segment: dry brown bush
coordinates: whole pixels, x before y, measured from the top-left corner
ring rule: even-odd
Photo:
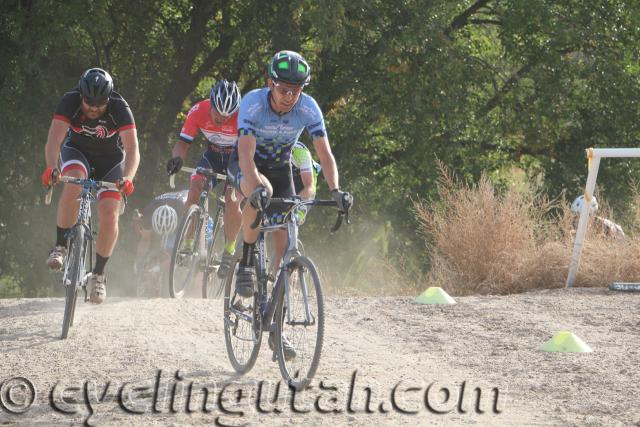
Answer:
[[[575,218],[563,196],[552,202],[542,196],[527,182],[512,186],[499,195],[487,176],[482,176],[478,183],[471,185],[460,181],[441,165],[442,175],[438,188],[439,201],[431,203],[419,200],[414,205],[426,243],[431,268],[427,281],[430,286],[440,286],[454,295],[515,293],[532,289],[564,287],[573,246]],[[612,240],[591,223],[586,237],[575,286],[607,286],[611,281],[640,281],[640,266],[637,261],[640,250],[640,241],[629,235],[624,241]],[[554,208],[561,213],[555,216],[550,214]]]

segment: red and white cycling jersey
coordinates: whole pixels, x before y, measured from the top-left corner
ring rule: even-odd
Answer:
[[[179,136],[182,141],[190,144],[197,134],[199,129],[211,145],[212,144],[221,148],[230,148],[234,145],[237,138],[237,124],[238,112],[234,113],[226,122],[221,125],[216,124],[211,117],[210,112],[210,100],[206,99],[195,104],[190,110],[188,114]]]

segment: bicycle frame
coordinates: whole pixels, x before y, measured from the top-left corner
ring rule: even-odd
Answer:
[[[85,228],[85,242],[76,242],[76,244],[82,244],[83,248],[82,252],[84,255],[80,261],[81,269],[84,273],[80,283],[83,288],[86,284],[88,275],[85,263],[86,259],[87,247],[86,245],[89,245],[89,265],[92,265],[93,261],[92,245],[93,237],[91,225],[91,202],[96,201],[91,191],[94,186],[90,181],[82,185],[82,192],[79,198],[80,202],[79,210],[76,222],[72,228],[78,226]],[[69,264],[65,262],[65,266],[63,276],[63,282],[66,286],[70,285],[69,274]]]
[[[257,279],[259,286],[259,305],[262,322],[261,327],[263,331],[270,331],[273,319],[280,291],[284,291],[284,306],[289,308],[290,300],[290,291],[289,274],[283,274],[288,272],[291,261],[300,254],[298,246],[298,218],[296,213],[299,208],[306,205],[334,205],[334,201],[320,201],[311,200],[307,201],[297,201],[290,209],[285,217],[285,224],[261,226],[258,241],[255,249],[258,263],[257,268]],[[277,271],[271,295],[267,298],[268,292],[267,286],[268,282],[268,274],[266,270],[266,263],[265,234],[286,228],[288,237],[288,246],[284,254],[281,266]],[[315,320],[309,311],[307,285],[303,276],[301,286],[303,295],[305,318],[304,322],[292,322],[291,311],[287,309],[287,323],[295,325],[315,325]]]
[[[84,242],[76,242],[76,244],[81,244],[83,256],[80,262],[81,270],[85,272],[80,281],[81,287],[85,286],[88,276],[85,266],[87,249],[89,249],[89,265],[92,265],[93,261],[92,245],[93,237],[91,223],[91,203],[95,201],[95,197],[92,192],[93,189],[98,189],[103,188],[112,189],[116,188],[115,184],[91,179],[84,179],[66,176],[59,177],[60,182],[78,185],[83,189],[78,199],[80,203],[76,221],[72,228],[79,226],[85,228],[84,238]],[[65,262],[62,281],[65,286],[69,286],[71,281],[69,278],[70,270],[69,272],[70,265]],[[53,187],[49,187],[45,199],[45,204],[50,205]]]

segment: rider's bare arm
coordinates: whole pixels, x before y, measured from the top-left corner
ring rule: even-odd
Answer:
[[[179,157],[183,159],[183,161],[186,160],[186,159],[190,146],[191,145],[181,140],[178,141],[177,141],[172,150],[172,158]]]
[[[327,138],[323,136],[314,139],[313,142],[316,153],[320,161],[322,167],[323,175],[328,185],[330,190],[337,189],[339,188],[339,180],[337,166]]]
[[[68,122],[54,118],[51,123],[45,148],[45,156],[47,167],[56,168],[58,164],[58,159],[60,151],[60,147],[65,137],[70,126]]]
[[[299,194],[302,198],[306,200],[312,200],[315,196],[315,189],[313,171],[300,171],[300,177],[304,187],[303,189]]]
[[[120,132],[120,135],[124,150],[126,155],[124,169],[124,178],[131,180],[134,178],[138,168],[140,159],[137,132],[135,128],[131,128]]]
[[[254,158],[256,147],[256,138],[251,135],[241,135],[238,140],[238,156],[239,166],[242,173],[243,177],[250,188],[254,189],[259,186],[261,182],[256,165],[255,166]]]

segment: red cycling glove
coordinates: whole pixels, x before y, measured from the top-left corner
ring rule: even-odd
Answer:
[[[129,196],[134,192],[134,185],[131,180],[127,179],[121,179],[117,181],[118,188],[122,193],[128,197]]]
[[[49,187],[56,183],[57,183],[59,174],[59,172],[57,168],[47,167],[43,172],[41,176],[42,185],[45,187]]]

